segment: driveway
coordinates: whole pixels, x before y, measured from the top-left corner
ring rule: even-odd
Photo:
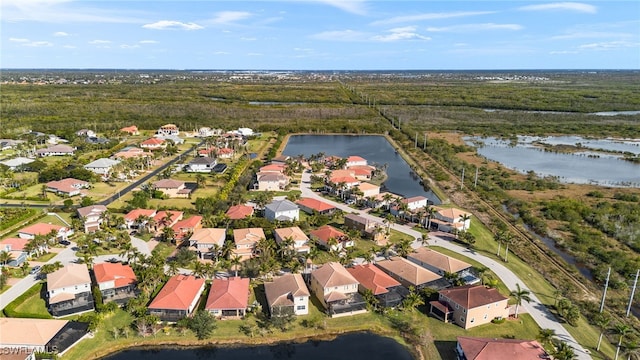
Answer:
[[[521,307],[523,311],[529,313],[541,329],[554,329],[557,338],[568,343],[574,349],[578,360],[587,360],[592,358],[587,352],[569,333],[552,313],[542,304],[534,292],[530,293],[531,303],[524,303]],[[440,246],[462,255],[466,256],[480,263],[493,271],[509,289],[515,289],[517,284],[524,288],[524,282],[502,264],[492,259],[479,254],[465,247],[458,246],[445,238],[430,233],[428,244]],[[362,210],[357,210],[349,207],[345,204],[332,201],[320,196],[310,188],[310,182],[311,174],[303,171],[300,187],[302,193],[301,197],[309,197],[329,203],[347,213],[355,213],[366,218],[380,222],[384,219],[369,214]],[[414,230],[407,226],[398,224],[393,224],[390,228],[411,236],[416,239],[412,244],[412,248],[419,248],[423,244],[418,239],[422,238],[422,233]]]

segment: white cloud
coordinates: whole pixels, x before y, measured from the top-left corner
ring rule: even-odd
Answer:
[[[253,53],[247,53],[248,56],[263,56],[263,54],[261,53],[255,53],[251,52]]]
[[[153,40],[152,40],[142,40],[138,42],[141,44],[156,44],[160,42]]]
[[[71,35],[65,32],[59,31],[61,32],[57,32],[53,33],[53,36],[58,37],[65,37]]]
[[[97,39],[99,40],[93,40],[88,42],[89,44],[98,45],[110,44],[112,42],[108,40],[101,40]]]
[[[131,14],[137,12],[128,10],[126,12],[122,11],[108,10],[96,7],[86,7],[87,2],[82,4],[68,0],[2,0],[0,3],[0,19],[14,22],[21,21],[26,21],[67,24],[79,22],[104,23],[137,23],[144,22],[139,18],[131,17]]]
[[[316,0],[317,2],[332,6],[344,11],[347,12],[358,15],[365,15],[367,12],[367,8],[364,0]]]
[[[241,37],[240,40],[245,41],[255,41],[258,39],[254,37]]]
[[[119,48],[126,49],[133,49],[140,48],[140,45],[135,44],[133,45],[123,44],[119,46],[121,47]]]
[[[24,43],[29,42],[29,39],[23,38],[9,38],[10,43],[11,42],[15,42]]]
[[[561,35],[551,37],[552,40],[565,40],[587,38],[629,38],[634,36],[628,33],[607,32],[593,31],[576,31],[578,32],[573,32]]]
[[[579,51],[567,50],[564,50],[560,51],[550,51],[549,54],[552,55],[560,55],[573,54],[577,54],[578,52]]]
[[[230,53],[229,52],[221,51],[217,51],[212,54],[217,55],[230,55]]]
[[[335,31],[327,31],[315,34],[310,37],[318,40],[339,41],[365,41],[368,37],[367,33],[351,30],[339,30]]]
[[[72,45],[64,45],[63,48],[69,49],[73,49],[77,48],[76,46]]]
[[[375,41],[388,42],[404,40],[430,40],[431,38],[421,35],[415,32],[416,28],[413,26],[408,26],[406,27],[396,28],[388,30],[389,34],[383,35],[377,35],[370,38]]]
[[[211,21],[211,23],[216,24],[227,24],[246,19],[252,16],[252,14],[248,12],[236,11],[222,11],[224,12],[219,12],[214,15],[216,15]]]
[[[505,24],[485,23],[480,24],[467,24],[457,25],[445,27],[428,27],[426,31],[433,32],[473,32],[489,30],[510,30],[515,31],[523,29],[522,25],[516,24]]]
[[[609,42],[602,42],[586,44],[579,46],[580,49],[591,50],[603,51],[624,48],[635,48],[640,47],[640,43],[635,42],[623,41],[611,41]]]
[[[519,8],[519,10],[526,11],[542,11],[553,10],[569,11],[595,14],[597,11],[597,7],[588,4],[573,2],[558,2],[556,3],[552,3],[533,5],[524,6]]]
[[[142,26],[143,28],[157,30],[197,30],[204,29],[204,27],[195,23],[190,22],[186,23],[178,21],[168,20],[162,20],[154,23],[146,24]]]
[[[469,11],[467,12],[459,12],[437,13],[426,13],[413,15],[393,17],[388,19],[383,20],[379,20],[371,23],[371,25],[384,25],[400,23],[412,22],[429,20],[433,20],[453,18],[476,16],[491,14],[496,13],[493,11]]]
[[[46,41],[32,41],[34,42],[23,43],[23,46],[34,47],[48,47],[53,46],[53,43]]]

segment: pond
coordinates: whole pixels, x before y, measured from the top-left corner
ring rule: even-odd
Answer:
[[[599,155],[595,150],[604,149],[611,151],[623,151],[636,154],[640,153],[639,140],[617,141],[604,139],[598,140],[590,140],[578,137],[537,138],[533,137],[518,137],[517,143],[492,137],[466,137],[466,142],[470,145],[477,145],[477,153],[490,160],[498,162],[509,168],[525,173],[532,171],[541,177],[550,176],[557,177],[559,181],[564,183],[593,184],[602,186],[623,187],[640,187],[640,164],[630,162],[614,156]],[[580,145],[585,149],[594,149],[586,153],[559,153],[547,151],[533,145],[534,141],[552,144]]]
[[[409,351],[400,344],[392,339],[368,333],[344,334],[330,341],[320,341],[312,340],[302,343],[283,343],[271,345],[256,346],[210,347],[196,347],[164,348],[160,347],[126,350],[107,357],[106,360],[200,360],[205,359],[228,360],[274,360],[279,359],[322,360],[326,359],[337,360],[412,360],[413,358]]]
[[[323,152],[326,156],[333,155],[344,157],[355,155],[365,158],[369,164],[382,166],[386,163],[388,177],[382,185],[388,191],[405,197],[424,196],[435,204],[441,204],[440,200],[431,190],[425,190],[419,177],[412,171],[410,167],[391,145],[384,136],[374,135],[351,136],[347,135],[292,135],[289,139],[283,154],[290,156],[302,155],[306,157]]]

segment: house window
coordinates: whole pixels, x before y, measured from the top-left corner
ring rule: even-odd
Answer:
[[[490,309],[491,305],[488,305],[487,308]]]
[[[488,317],[488,316],[486,313],[483,318],[485,321]]]
[[[299,300],[300,301],[304,301],[304,297],[300,297]]]
[[[470,323],[474,323],[475,322],[475,318],[472,318],[470,321]]]
[[[463,317],[461,317],[460,320],[461,323],[465,323],[465,318]]]
[[[296,308],[298,311],[303,310],[307,309],[306,308],[306,306],[302,305],[297,306]]]
[[[459,305],[457,303],[456,305],[456,309],[459,309]]]
[[[463,308],[463,313],[466,313],[466,309]]]

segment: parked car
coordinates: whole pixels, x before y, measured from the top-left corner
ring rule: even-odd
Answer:
[[[69,241],[65,240],[61,240],[60,239],[59,244],[66,246],[70,245],[72,243]]]
[[[109,259],[108,258],[107,262],[114,263],[118,263],[119,261],[120,260],[114,257]]]
[[[30,274],[33,275],[39,273],[41,269],[41,266],[37,265],[35,266],[30,270]]]

